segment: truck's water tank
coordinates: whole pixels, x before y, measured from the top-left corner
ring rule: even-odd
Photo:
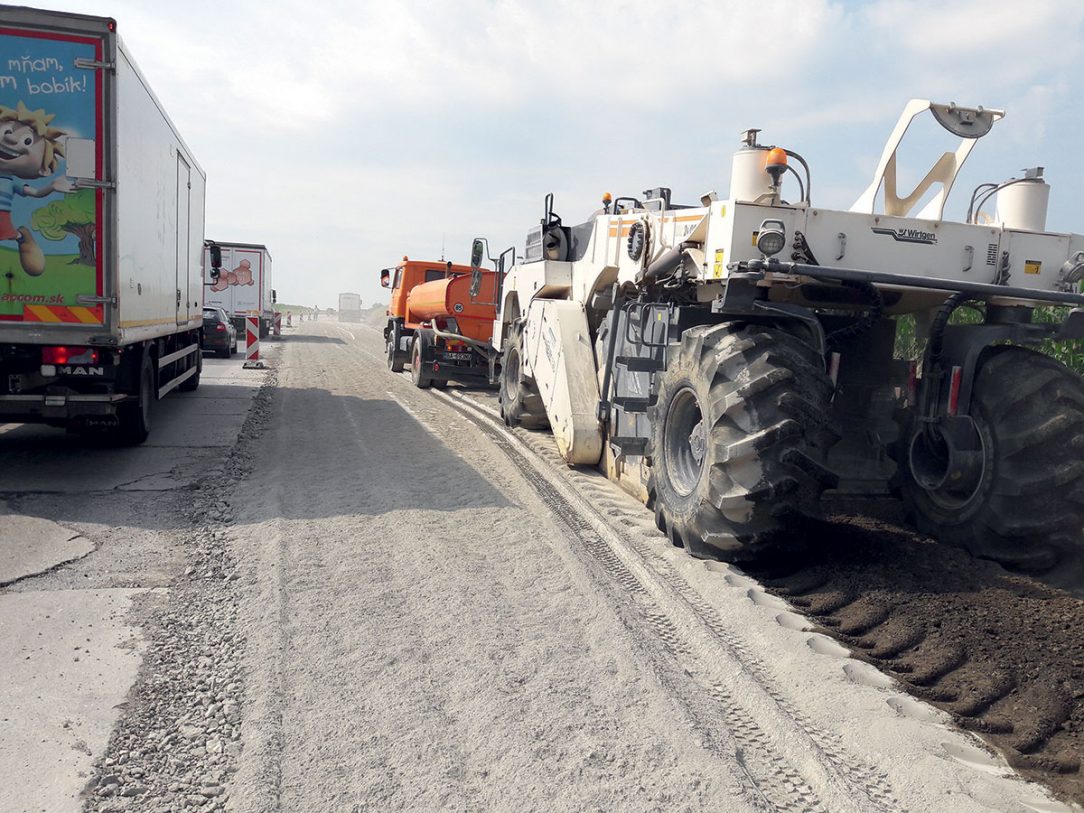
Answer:
[[[422,321],[451,315],[449,300],[449,289],[453,281],[452,277],[423,283],[409,290],[407,301],[408,312],[411,321]]]
[[[734,155],[731,174],[730,199],[734,201],[752,202],[763,195],[771,193],[771,179],[765,169],[765,159],[768,153],[767,148],[757,147],[747,147],[737,151]]]
[[[997,192],[997,220],[1007,228],[1039,232],[1046,231],[1046,221],[1050,190],[1050,186],[1040,178],[1022,180],[1004,187]]]

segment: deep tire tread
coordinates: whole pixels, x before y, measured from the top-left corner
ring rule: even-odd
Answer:
[[[500,414],[508,426],[519,426],[529,429],[541,429],[549,427],[549,423],[542,398],[533,378],[523,374],[522,362],[523,352],[522,343],[523,321],[518,321],[511,326],[502,358],[502,377],[499,395]],[[516,367],[521,371],[517,382],[509,382],[505,380],[506,370],[511,370],[514,366],[508,363],[511,353],[517,353],[521,361]]]
[[[1058,569],[1054,579],[1081,586],[1084,580],[1084,380],[1056,360],[1023,347],[1000,346],[989,349],[979,366],[973,391],[971,413],[992,442],[987,474],[976,496],[962,509],[950,512],[935,504],[909,476],[904,479],[908,512],[919,529],[947,543],[962,547],[980,558],[988,558],[1017,569],[1033,571]]]
[[[734,560],[754,555],[762,546],[780,543],[781,532],[793,528],[805,516],[819,516],[820,495],[837,480],[826,464],[828,450],[839,438],[829,405],[833,387],[814,348],[786,331],[751,325],[728,324],[693,328],[685,332],[660,380],[658,403],[649,411],[655,430],[656,521],[674,538],[680,538],[692,554]],[[708,465],[692,495],[684,497],[667,484],[666,462],[659,459],[664,440],[664,422],[671,398],[683,387],[694,388],[710,424]],[[757,473],[755,482],[750,482],[750,472]]]

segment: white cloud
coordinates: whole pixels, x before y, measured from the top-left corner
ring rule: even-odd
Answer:
[[[824,0],[673,0],[667,3],[479,0],[381,3],[340,0],[272,0],[226,3],[209,0],[167,5],[124,0],[82,0],[79,11],[116,15],[120,32],[208,174],[208,233],[218,238],[266,242],[272,249],[282,299],[332,305],[339,290],[360,290],[367,301],[380,295],[375,271],[403,255],[435,256],[444,233],[449,258],[464,259],[473,235],[489,236],[494,248],[517,242],[538,218],[544,192],[556,191],[559,211],[572,222],[594,209],[602,191],[632,195],[651,185],[671,185],[677,200],[689,201],[712,187],[725,195],[731,153],[743,128],[763,126],[765,140],[785,144],[810,159],[818,205],[848,206],[868,183],[881,147],[906,99],[915,97],[1008,107],[1009,116],[975,152],[967,180],[1006,177],[1028,163],[1045,164],[1054,186],[1050,224],[1083,231],[1084,168],[1075,165],[1084,79],[1084,7],[1074,2],[883,0],[863,5]],[[71,0],[35,0],[62,9]]]

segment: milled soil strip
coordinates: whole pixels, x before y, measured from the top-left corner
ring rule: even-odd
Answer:
[[[911,694],[949,712],[962,727],[977,733],[1004,755],[1011,766],[1024,776],[1047,786],[1062,800],[1084,803],[1084,775],[1081,771],[1084,734],[1084,602],[1062,591],[894,526],[861,516],[839,515],[812,528],[807,552],[783,562],[766,558],[745,566],[772,590],[789,601],[859,657],[896,679]]]
[[[780,560],[765,556],[742,567],[816,623],[821,630],[847,646],[855,658],[871,663],[916,697],[948,711],[962,728],[976,733],[997,750],[1025,778],[1043,784],[1062,800],[1084,803],[1084,635],[1084,602],[1065,592],[885,522],[842,513],[809,528],[807,550]]]

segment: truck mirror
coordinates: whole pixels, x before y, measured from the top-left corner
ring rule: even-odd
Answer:
[[[471,256],[471,267],[476,270],[480,268],[486,255],[486,242],[484,238],[477,238],[473,240]]]
[[[277,303],[277,293],[275,289],[271,289],[271,300],[272,304]]]
[[[216,280],[218,276],[218,271],[222,265],[222,258],[221,247],[214,243],[209,244],[210,259],[211,258],[212,275]]]
[[[380,283],[382,287],[389,288],[390,286],[390,269],[385,268],[381,270]]]

